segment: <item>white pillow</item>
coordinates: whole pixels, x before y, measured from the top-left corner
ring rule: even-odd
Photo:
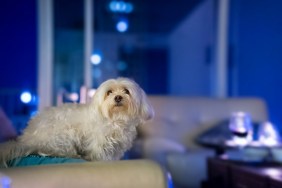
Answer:
[[[170,139],[164,138],[147,138],[143,140],[143,153],[145,156],[149,156],[154,155],[157,153],[174,153],[174,152],[178,153],[182,153],[186,152],[186,150],[185,146],[177,142]]]

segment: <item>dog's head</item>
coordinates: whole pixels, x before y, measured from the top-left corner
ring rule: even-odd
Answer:
[[[154,114],[153,108],[151,106],[148,102],[145,92],[138,86],[138,84],[131,80],[126,78],[120,78],[116,79],[111,79],[104,82],[100,86],[93,97],[92,105],[95,105],[103,116],[110,119],[121,119],[126,120],[132,118],[138,118],[143,122],[152,118]]]

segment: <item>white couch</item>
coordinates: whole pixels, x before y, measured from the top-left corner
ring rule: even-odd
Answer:
[[[80,188],[135,188],[169,188],[169,182],[165,171],[155,162],[148,160],[128,160],[126,161],[111,161],[91,162],[77,163],[45,165],[24,167],[0,168],[0,188],[1,186],[1,178],[9,177],[11,181],[11,186],[4,186],[2,187],[25,188]]]
[[[154,119],[143,126],[139,126],[139,137],[134,148],[140,151],[142,157],[154,160],[159,163],[171,173],[175,185],[192,188],[200,186],[201,180],[205,179],[206,168],[205,170],[206,157],[214,154],[213,151],[201,147],[193,142],[197,135],[210,128],[219,122],[228,118],[233,111],[244,111],[249,112],[254,121],[264,121],[268,119],[266,103],[258,98],[244,98],[222,99],[195,97],[150,96],[148,97],[155,109],[156,115]],[[89,162],[77,164],[44,165],[40,166],[24,167],[18,168],[0,169],[0,178],[2,173],[12,178],[12,187],[81,187],[99,187],[112,188],[116,187],[145,188],[160,188],[171,187],[165,172],[158,164],[148,160],[123,160],[125,161],[102,162]]]
[[[144,158],[149,158],[158,162],[170,171],[174,182],[176,186],[193,188],[200,187],[200,182],[206,178],[206,157],[214,155],[214,151],[198,145],[195,140],[199,134],[209,129],[224,120],[228,120],[232,112],[241,111],[249,113],[253,121],[260,122],[268,120],[268,113],[266,104],[262,99],[254,97],[244,98],[227,98],[223,99],[203,97],[187,97],[165,96],[148,96],[155,110],[155,118],[151,121],[144,125],[139,127],[139,138],[135,146]]]

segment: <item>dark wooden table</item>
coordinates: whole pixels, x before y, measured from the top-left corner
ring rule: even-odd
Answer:
[[[251,163],[236,161],[227,160],[216,157],[212,157],[207,160],[208,177],[207,181],[204,181],[202,185],[203,188],[282,188],[282,165],[279,163]]]

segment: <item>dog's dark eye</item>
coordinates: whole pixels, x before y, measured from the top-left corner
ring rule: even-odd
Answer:
[[[111,94],[112,92],[112,90],[108,90],[107,92],[107,96]]]
[[[125,93],[129,95],[130,94],[129,90],[125,88],[124,91]]]

